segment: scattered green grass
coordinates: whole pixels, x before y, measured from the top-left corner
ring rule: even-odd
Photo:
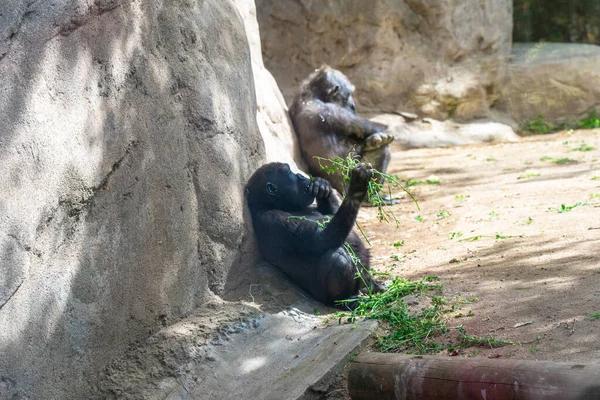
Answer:
[[[424,220],[422,216],[420,215],[418,215],[414,217],[415,222],[423,222]]]
[[[504,239],[508,239],[514,237],[511,235],[503,235],[499,233],[497,233],[493,236],[489,235],[478,235],[458,240],[460,241],[458,242],[472,242],[477,241],[484,238],[492,238],[497,240]]]
[[[508,340],[504,340],[491,336],[482,337],[470,335],[466,333],[464,327],[460,326],[457,329],[459,333],[457,339],[460,345],[465,348],[468,347],[478,346],[482,347],[497,348],[512,344],[514,344],[514,342]]]
[[[462,201],[462,200],[466,200],[469,196],[470,195],[456,195],[455,198],[455,200]]]
[[[558,130],[556,126],[550,122],[546,121],[542,115],[538,115],[534,120],[528,120],[524,122],[523,130],[529,133],[536,134],[546,134],[554,132]]]
[[[553,159],[554,158],[547,156],[543,156],[545,157],[541,157],[540,160],[541,161],[552,161]]]
[[[379,351],[386,352],[406,351],[410,353],[427,354],[434,354],[444,350],[451,351],[475,346],[500,347],[513,342],[498,339],[490,336],[484,337],[468,335],[462,325],[456,328],[457,332],[456,341],[452,341],[449,334],[452,329],[448,327],[446,314],[453,311],[454,307],[449,305],[447,299],[441,295],[443,288],[437,277],[427,277],[419,281],[411,281],[397,277],[388,285],[387,291],[367,296],[361,296],[357,299],[347,300],[346,303],[354,302],[355,309],[351,312],[337,312],[333,315],[339,323],[346,322],[354,323],[359,318],[375,319],[380,321],[383,325],[385,333],[378,337],[376,341],[376,346]],[[403,299],[406,295],[413,295],[419,297],[429,297],[432,304],[421,311],[411,313]],[[467,316],[474,315],[471,311]]]
[[[405,245],[405,241],[397,241],[392,244],[393,247],[400,247]]]
[[[406,187],[404,187],[396,177],[374,170],[373,178],[368,182],[367,193],[367,199],[373,207],[377,207],[377,214],[379,219],[388,223],[392,221],[399,227],[400,222],[386,205],[386,201],[382,197],[382,193],[387,193],[391,199],[392,195],[392,189],[399,188],[407,193],[420,211],[420,208],[415,198]],[[354,167],[361,162],[360,157],[354,151],[350,151],[345,158],[337,157],[330,159],[319,157],[314,157],[319,163],[321,169],[329,175],[339,172],[341,176],[344,186],[350,183],[351,179],[351,174]],[[366,235],[358,223],[357,227],[367,242],[370,243]],[[385,183],[381,185],[382,180]]]
[[[529,225],[531,225],[534,221],[531,217],[527,217],[529,218],[524,222],[524,224]]]
[[[590,313],[586,318],[586,320],[593,321],[595,321],[600,320],[600,312]]]
[[[405,259],[405,255],[400,253],[398,253],[390,256],[391,259],[395,261],[403,261]]]
[[[583,119],[577,124],[577,128],[580,129],[591,129],[600,128],[600,119],[597,114],[598,113],[594,110],[593,110],[589,113],[587,118]]]
[[[529,351],[533,354],[535,354],[542,350],[540,349],[542,348],[538,347],[532,345],[529,349]]]
[[[407,187],[409,187],[424,184],[434,185],[435,184],[440,184],[440,180],[439,177],[435,176],[431,176],[424,180],[419,180],[407,179],[405,185]]]
[[[498,161],[496,159],[492,157],[489,157],[485,159],[487,160],[485,161],[492,162]]]
[[[577,147],[572,149],[571,151],[577,151],[584,152],[591,151],[595,150],[595,147],[590,146],[585,144],[586,143],[582,143],[581,145]]]
[[[541,175],[538,173],[527,173],[519,176],[518,179],[526,179],[539,176]]]
[[[495,211],[492,211],[487,215],[491,218],[496,218],[500,216],[500,213],[499,213]]]
[[[447,211],[444,210],[437,213],[437,217],[443,219],[447,218],[451,216],[451,213]]]
[[[463,233],[461,232],[450,232],[449,235],[449,240],[452,240],[463,236]]]
[[[559,208],[554,207],[550,207],[549,210],[553,211],[557,211],[559,213],[564,213],[573,210],[574,208],[582,206],[587,205],[587,203],[581,202],[577,202],[576,204],[570,205],[561,204]]]
[[[590,198],[594,199],[595,198],[600,198],[600,193],[591,193],[590,196]]]
[[[600,179],[600,176],[594,176],[590,179],[592,180],[596,180]]]
[[[516,287],[515,290],[522,291],[526,290],[530,290],[532,288],[530,287]]]
[[[572,159],[567,157],[562,158],[554,159],[553,162],[560,165],[577,163],[577,160]]]
[[[591,129],[600,128],[600,121],[595,110],[592,110],[587,117],[574,124],[560,123],[553,123],[545,120],[542,115],[538,115],[535,119],[531,120],[525,121],[523,125],[523,132],[531,134],[546,134],[574,128],[579,129]]]

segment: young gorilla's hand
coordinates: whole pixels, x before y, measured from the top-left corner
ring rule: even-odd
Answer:
[[[321,178],[315,177],[309,185],[307,192],[312,194],[316,199],[325,199],[329,197],[331,193],[331,187],[330,183],[326,180]]]
[[[351,180],[348,195],[352,196],[352,198],[362,201],[366,195],[367,191],[368,182],[374,176],[374,171],[370,163],[360,163],[353,168],[351,175]]]

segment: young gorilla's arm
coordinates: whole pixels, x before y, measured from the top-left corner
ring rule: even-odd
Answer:
[[[367,193],[367,186],[369,181],[373,175],[373,170],[370,164],[359,163],[352,171],[350,187],[347,194],[339,208],[332,219],[325,228],[321,228],[316,231],[316,237],[314,241],[314,252],[324,253],[329,250],[341,247],[344,243],[354,225],[360,206]]]
[[[323,123],[328,125],[330,129],[341,135],[349,136],[353,136],[360,139],[365,139],[376,133],[383,132],[387,129],[386,125],[371,121],[360,117],[356,115],[350,110],[333,103],[326,103],[315,100],[306,105],[306,109],[312,113],[317,114],[317,118],[320,118]]]

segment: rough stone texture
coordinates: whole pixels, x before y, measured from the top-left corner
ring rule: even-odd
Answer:
[[[249,216],[239,211],[244,209],[243,185],[265,156],[255,118],[256,108],[249,49],[242,21],[230,0],[121,2],[114,0],[79,1],[71,0],[24,1],[8,0],[0,5],[0,251],[0,398],[85,399],[89,375],[132,341],[145,336],[157,326],[181,317],[215,293],[221,293],[228,275],[237,275],[254,260],[248,244]]]
[[[179,399],[217,399],[222,400],[255,399],[291,400],[296,399],[311,400],[324,398],[337,374],[377,328],[377,322],[364,320],[352,325],[324,324],[325,317],[313,315],[313,307],[320,307],[314,300],[309,299],[298,305],[309,313],[292,306],[273,314],[259,314],[255,304],[234,304],[215,301],[208,303],[189,317],[156,333],[110,365],[93,398],[143,399],[148,400]]]
[[[519,140],[518,136],[510,126],[496,122],[483,120],[466,123],[459,123],[452,121],[440,121],[428,118],[418,119],[408,122],[400,115],[383,114],[371,118],[375,121],[388,125],[388,132],[394,136],[394,144],[399,145],[406,149],[415,148],[427,148],[444,147],[489,142],[514,142]]]
[[[357,87],[356,97],[362,108],[371,111],[414,111],[421,115],[439,119],[450,117],[461,119],[471,119],[487,115],[506,73],[507,59],[511,50],[512,0],[386,0],[367,2],[360,0],[257,0],[258,17],[266,66],[275,76],[289,101],[301,80],[324,62],[343,71]]]
[[[600,110],[600,46],[580,44],[541,43],[537,44],[514,44],[513,56],[509,68],[509,83],[501,89],[498,107],[520,122],[542,115],[545,120],[552,122],[576,121],[592,109]]]
[[[256,91],[257,105],[256,119],[266,148],[267,162],[277,161],[288,163],[294,169],[306,169],[300,151],[297,139],[287,112],[285,101],[277,83],[270,72],[264,67],[261,49],[261,42],[254,0],[233,0],[237,7],[243,19],[250,47],[253,73]]]

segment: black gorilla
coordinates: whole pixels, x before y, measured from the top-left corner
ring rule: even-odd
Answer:
[[[286,163],[270,163],[259,168],[250,179],[247,185],[247,198],[260,251],[265,260],[281,269],[285,274],[320,301],[329,304],[355,296],[367,283],[376,291],[381,289],[378,283],[372,282],[369,273],[369,254],[363,242],[352,229],[361,203],[365,199],[368,181],[373,175],[372,166],[362,163],[353,169],[348,192],[341,205],[328,182],[319,178],[311,180],[300,174],[294,174]],[[345,241],[349,244],[363,266],[356,264],[344,246]],[[357,270],[363,277],[357,279]],[[330,216],[330,222],[322,223]],[[316,206],[311,205],[316,198]]]
[[[363,161],[371,163],[378,171],[385,172],[392,156],[388,144],[393,140],[393,136],[385,134],[386,126],[357,116],[352,94],[355,88],[344,74],[327,66],[323,66],[310,75],[303,83],[290,108],[289,113],[298,137],[303,156],[309,167],[309,172],[314,176],[319,176],[329,180],[334,188],[341,192],[343,184],[339,172],[330,177],[320,167],[319,160],[314,158],[316,156],[333,160],[336,156],[344,158],[353,148]]]

